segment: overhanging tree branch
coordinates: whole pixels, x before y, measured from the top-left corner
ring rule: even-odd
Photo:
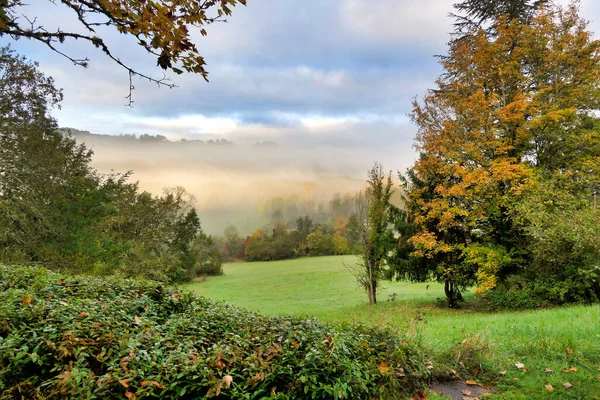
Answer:
[[[59,0],[47,0],[57,6],[63,6],[73,11],[77,19],[84,31],[64,31],[59,28],[49,29],[36,23],[36,19],[27,17],[23,12],[25,4],[22,0],[0,0],[0,36],[7,35],[14,39],[24,38],[40,42],[78,66],[88,67],[89,58],[74,57],[59,48],[66,40],[83,40],[98,48],[115,63],[126,70],[130,81],[128,99],[128,105],[132,106],[132,78],[136,76],[158,85],[170,88],[176,87],[167,77],[155,78],[138,70],[122,61],[97,32],[96,28],[101,26],[114,27],[119,33],[134,37],[141,48],[157,58],[157,65],[165,70],[170,70],[178,74],[185,72],[199,74],[208,82],[208,72],[205,68],[206,62],[191,39],[191,28],[200,29],[201,35],[206,36],[205,26],[215,22],[225,21],[225,17],[230,16],[233,7],[239,4],[245,5],[247,0],[167,0]]]

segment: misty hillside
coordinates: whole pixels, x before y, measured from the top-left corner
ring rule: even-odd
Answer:
[[[352,150],[331,148],[318,149],[285,147],[271,141],[259,142],[253,145],[238,145],[225,139],[191,140],[172,141],[161,135],[126,135],[116,136],[92,133],[71,128],[62,128],[63,133],[68,134],[94,151],[93,164],[101,173],[133,171],[133,180],[139,181],[141,189],[157,194],[167,187],[182,186],[195,196],[203,225],[208,233],[222,233],[226,226],[235,225],[244,233],[271,222],[267,204],[276,197],[284,200],[283,217],[291,221],[301,214],[308,213],[326,205],[335,194],[355,193],[362,189],[365,179],[365,174],[372,161],[356,161]]]

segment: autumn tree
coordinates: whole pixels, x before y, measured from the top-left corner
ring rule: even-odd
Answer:
[[[598,165],[600,160],[596,111],[600,109],[600,42],[593,39],[576,7],[547,6],[538,8],[527,22],[506,15],[498,16],[493,22],[493,34],[479,28],[450,43],[449,55],[441,60],[444,72],[437,80],[437,89],[430,92],[421,102],[415,101],[412,118],[419,129],[415,144],[421,155],[411,172],[407,209],[418,230],[407,243],[414,248],[410,256],[421,260],[420,265],[444,283],[450,305],[456,305],[462,290],[475,283],[481,293],[495,288],[500,281],[531,266],[528,245],[538,240],[519,215],[519,206],[528,198],[535,197],[537,182],[560,182],[555,185],[589,202],[593,188],[600,179]]]
[[[163,69],[178,74],[186,72],[199,74],[208,81],[208,72],[205,68],[206,63],[192,39],[195,29],[203,36],[207,35],[206,26],[230,16],[234,7],[239,4],[245,5],[247,0],[170,0],[166,1],[154,0],[61,0],[60,2],[48,1],[71,11],[73,20],[81,29],[65,31],[58,26],[54,27],[43,26],[38,23],[35,15],[29,13],[37,11],[22,0],[5,0],[0,2],[0,36],[9,36],[14,39],[31,39],[42,43],[52,50],[65,57],[76,65],[86,67],[89,61],[87,57],[80,57],[67,54],[62,49],[63,43],[74,40],[86,42],[98,49],[129,73],[130,81],[132,76],[138,76],[162,85],[173,87],[166,79],[157,79],[143,73],[124,63],[99,32],[106,27],[114,28],[117,32],[132,37],[143,50],[156,58],[157,65]]]

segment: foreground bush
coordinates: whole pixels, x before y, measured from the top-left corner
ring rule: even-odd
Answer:
[[[363,328],[338,328],[317,321],[286,317],[264,317],[152,282],[110,278],[68,277],[39,268],[23,267],[0,267],[0,398],[72,398],[81,399],[130,398],[200,398],[217,396],[224,399],[297,398],[344,398],[363,399],[409,392],[420,385],[427,372],[419,355],[411,346],[385,332]]]

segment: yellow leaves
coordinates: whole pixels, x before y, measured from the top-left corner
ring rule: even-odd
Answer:
[[[545,388],[546,390],[551,392],[555,390],[554,389],[552,385],[548,384],[544,386],[546,387]]]
[[[503,265],[510,263],[511,258],[503,248],[498,246],[488,246],[477,244],[472,244],[463,249],[464,265],[472,266],[477,268],[476,275],[478,287],[473,291],[477,294],[482,294],[496,287],[496,274]]]
[[[24,295],[22,299],[22,304],[24,305],[28,305],[32,304],[32,297],[29,295]]]
[[[516,95],[514,99],[503,107],[499,108],[495,115],[500,123],[523,123],[525,120],[525,114],[527,110],[530,105],[530,100],[521,93],[521,94]]]
[[[409,242],[415,246],[415,250],[412,255],[423,257],[428,257],[430,258],[439,253],[446,253],[452,251],[453,247],[443,242],[437,240],[435,234],[425,231],[426,232],[421,232],[412,237]]]
[[[470,386],[474,386],[477,385],[477,382],[473,380],[466,380],[466,382],[465,383]]]
[[[477,276],[478,286],[474,290],[474,294],[483,294],[495,288],[497,284],[496,277],[482,271],[478,271]]]

